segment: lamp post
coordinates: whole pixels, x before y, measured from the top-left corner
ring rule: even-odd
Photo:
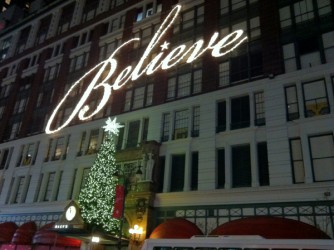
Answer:
[[[132,235],[132,239],[134,243],[135,244],[137,245],[139,243],[141,236],[143,233],[143,228],[138,226],[137,224],[135,225],[134,226],[134,227],[129,229],[129,233]]]

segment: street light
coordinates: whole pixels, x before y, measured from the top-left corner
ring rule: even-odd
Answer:
[[[132,240],[133,240],[135,244],[139,244],[138,243],[140,240],[141,236],[143,233],[143,228],[138,226],[137,224],[135,225],[134,226],[134,227],[129,229],[129,232],[132,236]]]

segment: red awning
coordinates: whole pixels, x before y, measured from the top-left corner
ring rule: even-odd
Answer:
[[[59,235],[56,232],[49,230],[53,228],[54,224],[55,223],[49,223],[36,232],[33,238],[32,243],[38,245],[54,245],[58,246],[75,247],[80,247],[81,243],[81,241],[73,238],[70,238]]]
[[[149,238],[190,238],[195,235],[203,235],[202,231],[193,223],[185,219],[181,218],[174,218],[176,219],[172,219],[168,220],[157,226],[151,234]]]
[[[15,232],[18,227],[14,222],[5,222],[0,224],[0,243],[10,243]]]
[[[37,229],[35,222],[31,221],[21,225],[15,232],[13,236],[11,241],[13,244],[22,245],[30,245],[32,241],[32,239]]]
[[[276,217],[264,216],[256,216],[252,217],[234,220],[230,222],[223,224],[219,226],[210,233],[210,235],[258,235],[270,239],[330,239],[330,237],[322,231],[311,225],[298,221],[290,219]]]

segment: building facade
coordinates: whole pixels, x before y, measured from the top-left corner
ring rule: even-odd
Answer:
[[[48,1],[34,0],[20,19],[15,19],[14,4],[0,15],[3,26],[0,35],[0,222],[12,221],[19,225],[34,220],[38,227],[58,220],[69,202],[77,199],[103,139],[103,126],[107,117],[116,117],[124,125],[117,139],[117,158],[121,168],[129,170],[130,186],[125,215],[129,227],[142,222],[147,238],[158,224],[174,217],[185,218],[198,226],[205,235],[220,225],[236,219],[254,216],[273,216],[297,220],[314,226],[334,238],[334,125],[334,3],[329,0],[209,0],[184,1],[154,0],[135,1],[125,0]],[[116,51],[117,68],[113,77],[107,74],[113,70],[111,63],[102,75],[111,82],[117,82],[117,76],[127,78],[125,67],[138,65],[162,23],[177,3],[182,9],[165,31],[163,37],[147,57],[152,61],[160,53],[171,53],[180,49],[181,44],[188,48],[202,39],[207,47],[215,32],[222,38],[237,30],[243,30],[247,39],[224,55],[215,57],[209,50],[188,64],[187,57],[164,70],[156,68],[152,74],[146,74],[115,87],[102,110],[84,122],[73,116],[80,99],[88,92],[88,86],[94,75],[86,73],[97,64],[106,60]],[[90,93],[84,103],[91,107],[87,114],[98,106],[105,92],[101,88]],[[58,106],[51,126],[54,130],[69,120],[69,125],[53,133],[45,133],[46,124]],[[126,45],[122,44],[134,38],[138,39]],[[67,95],[62,106],[56,105]],[[133,174],[139,170],[143,174],[138,177]]]

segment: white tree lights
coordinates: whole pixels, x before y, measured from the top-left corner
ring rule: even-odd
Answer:
[[[60,130],[69,124],[74,118],[78,114],[79,119],[84,120],[89,119],[100,111],[106,104],[112,92],[121,88],[130,81],[135,81],[145,74],[150,75],[159,70],[167,70],[175,66],[185,60],[185,63],[191,63],[206,52],[210,50],[213,57],[221,57],[231,52],[243,42],[247,39],[247,36],[243,36],[243,30],[237,30],[224,37],[219,40],[219,33],[215,32],[206,44],[203,39],[199,40],[189,47],[185,45],[181,45],[168,52],[168,41],[161,41],[164,35],[174,22],[181,10],[181,6],[177,4],[170,12],[152,38],[138,63],[135,67],[127,66],[123,69],[117,69],[118,64],[115,57],[121,49],[131,43],[138,42],[139,38],[132,39],[124,43],[113,52],[109,58],[101,62],[90,70],[74,83],[57,106],[51,115],[46,126],[45,132],[49,134]],[[76,105],[73,111],[65,122],[57,128],[51,130],[51,126],[59,110],[60,110],[71,93],[86,77],[92,77],[92,80]],[[88,105],[84,105],[92,92],[102,88],[103,95],[97,107],[89,114],[90,108]],[[148,61],[148,59],[153,51],[158,53],[152,60]]]
[[[119,228],[120,221],[112,216],[115,209],[116,193],[116,187],[118,183],[118,179],[114,177],[117,172],[116,165],[114,136],[118,135],[118,129],[123,126],[116,122],[116,118],[112,121],[109,117],[104,127],[103,127],[106,133],[103,143],[101,145],[93,165],[90,170],[87,180],[79,195],[79,202],[81,209],[81,214],[86,223],[102,228],[106,231],[116,233]]]

